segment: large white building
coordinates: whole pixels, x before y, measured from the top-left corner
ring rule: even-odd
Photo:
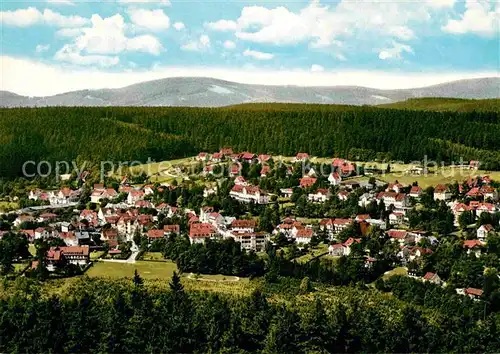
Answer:
[[[235,185],[229,193],[231,197],[241,202],[261,204],[265,204],[269,203],[269,198],[268,194],[263,191],[258,187],[254,186],[249,186]]]

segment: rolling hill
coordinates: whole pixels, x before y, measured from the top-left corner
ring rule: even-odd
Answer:
[[[71,92],[45,97],[27,97],[4,91],[0,92],[1,98],[0,107],[32,107],[55,106],[178,106],[201,107],[217,107],[249,103],[305,103],[328,104],[361,105],[372,105],[389,104],[414,98],[429,97],[447,97],[467,99],[475,99],[500,98],[500,78],[487,78],[456,81],[423,88],[396,90],[384,90],[353,86],[314,87],[284,86],[272,86],[243,84],[208,78],[197,78],[181,77],[164,79],[140,83],[118,89],[84,90]]]

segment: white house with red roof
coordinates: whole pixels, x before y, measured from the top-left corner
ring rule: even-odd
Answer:
[[[389,222],[394,225],[399,225],[403,223],[404,223],[404,219],[405,215],[403,212],[393,211],[389,216]]]
[[[328,176],[328,180],[330,184],[331,185],[335,186],[340,185],[340,184],[342,180],[340,174],[337,172],[333,172]]]
[[[127,204],[131,205],[135,205],[136,202],[144,199],[145,193],[143,190],[133,190],[129,192],[127,198]]]
[[[401,193],[404,186],[397,181],[393,183],[389,183],[387,189],[386,187],[386,192],[392,192]]]
[[[408,232],[405,230],[399,230],[391,229],[386,232],[389,237],[391,241],[395,242],[399,242],[400,244],[404,244],[408,236]]]
[[[244,177],[242,176],[237,176],[234,181],[235,185],[245,186],[248,185],[248,184]]]
[[[482,252],[482,250],[484,247],[484,243],[478,240],[479,239],[475,239],[473,240],[465,240],[463,244],[463,248],[467,250],[467,254],[475,254],[476,257],[480,257]]]
[[[481,225],[477,230],[477,237],[479,241],[484,242],[487,238],[488,234],[494,232],[494,229],[492,225],[491,224],[487,224],[485,225]]]
[[[198,161],[202,161],[202,162],[210,160],[209,159],[209,154],[206,152],[201,152],[196,156],[196,160]]]
[[[412,186],[408,195],[413,198],[420,198],[423,192],[422,188],[418,186]]]
[[[264,250],[265,243],[270,240],[269,234],[262,232],[232,232],[229,237],[233,238],[235,241],[240,243],[242,249],[257,251],[261,251]]]
[[[325,231],[331,236],[331,235],[336,234],[347,228],[351,225],[353,224],[353,219],[333,218],[335,219],[322,219],[319,226],[320,230]]]
[[[307,176],[306,176],[300,179],[300,187],[303,188],[307,188],[311,187],[316,183],[317,179],[313,177]]]
[[[241,171],[241,166],[239,164],[235,164],[230,166],[229,175],[231,177],[235,177],[239,175]]]
[[[264,204],[269,204],[269,197],[267,193],[266,193],[258,187],[249,185],[247,186],[235,185],[230,192],[229,195],[233,198],[241,202],[249,203]]]
[[[480,187],[480,191],[484,197],[485,201],[489,199],[494,202],[498,201],[499,197],[498,190],[495,188],[491,186],[487,185]]]
[[[260,172],[260,176],[261,178],[268,177],[266,176],[270,173],[271,169],[269,165],[263,165]]]
[[[429,272],[428,272],[423,276],[422,280],[425,282],[429,282],[439,285],[443,284],[441,279],[438,275],[437,273]]]
[[[247,220],[241,219],[236,219],[232,221],[231,226],[231,231],[234,232],[240,233],[241,232],[247,233],[251,233],[255,232],[256,225],[257,225],[256,221],[251,219]]]
[[[350,255],[351,251],[351,245],[355,243],[361,243],[361,239],[359,238],[354,238],[350,237],[347,241],[343,243],[331,244],[328,248],[328,254],[331,256],[346,256]]]
[[[475,301],[479,301],[483,293],[483,291],[482,289],[472,288],[458,288],[456,289],[455,289],[457,294],[461,295],[468,296]]]
[[[223,154],[219,153],[215,153],[211,156],[210,160],[215,163],[221,162],[224,156]]]
[[[254,159],[256,158],[255,154],[254,154],[250,152],[242,152],[239,157],[241,161],[245,161],[250,164],[253,163]]]
[[[190,225],[189,237],[191,244],[198,243],[204,243],[208,239],[212,239],[216,237],[216,231],[214,226],[210,224],[206,223],[194,223]]]
[[[309,159],[309,155],[306,153],[299,152],[301,153],[297,153],[296,158],[295,156],[294,162],[304,162],[308,160]]]
[[[113,188],[101,188],[99,187],[98,189],[94,189],[91,194],[90,198],[92,203],[99,203],[104,199],[111,199],[115,198],[118,194]]]
[[[257,158],[259,163],[262,164],[266,163],[272,159],[272,157],[271,155],[263,154],[259,154]]]
[[[474,210],[476,210],[476,216],[479,218],[482,213],[488,213],[492,214],[496,213],[497,210],[495,205],[491,203],[480,203],[476,206],[475,205]]]
[[[452,195],[450,190],[448,186],[441,184],[440,184],[436,186],[434,190],[434,196],[433,194],[434,200],[440,200],[445,201],[450,200]]]
[[[309,244],[314,234],[313,230],[310,228],[302,228],[297,230],[294,237],[296,242],[296,243],[305,244]]]
[[[331,195],[330,191],[327,189],[323,188],[319,188],[315,193],[309,193],[308,196],[308,201],[316,203],[323,203],[330,199]]]
[[[383,200],[387,211],[389,209],[390,205],[393,205],[395,209],[403,210],[409,206],[409,202],[408,197],[407,195],[403,193],[391,192],[380,192],[377,196],[376,198],[379,203],[382,199]]]

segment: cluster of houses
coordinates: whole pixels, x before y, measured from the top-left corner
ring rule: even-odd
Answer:
[[[48,203],[53,206],[63,206],[72,203],[78,202],[80,196],[81,190],[72,190],[68,187],[64,187],[59,190],[55,191],[45,191],[38,189],[33,190],[29,192],[28,197],[29,200],[49,202]]]
[[[390,210],[389,221],[372,218],[368,215],[360,215],[350,218],[325,218],[314,224],[301,222],[292,217],[284,218],[271,233],[261,232],[255,219],[241,219],[232,215],[225,217],[210,207],[203,207],[199,212],[162,203],[154,204],[148,196],[172,186],[156,186],[149,184],[139,187],[128,184],[125,176],[117,190],[98,184],[94,184],[90,197],[91,203],[100,204],[106,199],[107,204],[94,210],[84,209],[71,222],[58,220],[57,214],[45,213],[36,216],[21,214],[13,223],[18,228],[26,222],[44,223],[48,225],[31,230],[22,230],[31,241],[39,238],[56,237],[63,239],[66,246],[52,249],[46,257],[54,270],[61,261],[81,265],[88,263],[89,245],[97,238],[108,244],[111,252],[118,252],[119,242],[132,241],[137,233],[144,235],[150,242],[181,232],[180,225],[176,224],[158,228],[158,214],[170,219],[175,216],[186,217],[188,221],[188,229],[182,231],[187,233],[191,243],[202,243],[210,239],[222,239],[231,238],[240,243],[243,249],[261,251],[273,235],[281,234],[297,243],[306,245],[320,232],[328,237],[330,244],[327,252],[332,256],[350,255],[352,246],[361,242],[361,238],[350,238],[345,242],[336,242],[336,235],[357,222],[364,235],[369,226],[376,226],[385,231],[388,238],[399,245],[398,256],[404,265],[433,251],[429,249],[415,246],[426,237],[432,245],[438,240],[420,230],[409,230],[405,227],[408,211],[413,208],[412,198],[418,200],[424,192],[420,186],[405,186],[398,182],[390,183],[382,190],[375,191],[375,186],[365,185],[367,192],[356,198],[358,205],[365,208],[372,203],[384,204],[386,210]],[[209,174],[219,162],[230,162],[229,176],[233,179],[234,184],[228,196],[242,203],[268,204],[272,201],[271,194],[248,182],[241,175],[242,163],[262,163],[261,177],[265,178],[271,170],[272,155],[257,155],[249,152],[235,153],[230,147],[211,154],[202,152],[195,159],[206,163],[203,175]],[[458,192],[464,194],[458,203],[449,186],[439,185],[434,188],[433,198],[437,201],[445,201],[455,215],[456,223],[462,212],[471,211],[478,217],[483,213],[494,213],[498,211],[498,192],[488,177],[467,180],[468,189],[465,194],[461,185]],[[307,190],[307,200],[311,203],[326,203],[335,193],[339,200],[347,201],[355,189],[360,188],[360,182],[347,178],[356,174],[356,165],[344,159],[334,158],[331,163],[334,168],[327,179],[331,188],[315,188],[319,177],[314,169],[309,169],[299,181],[297,187]],[[54,205],[64,205],[78,201],[82,191],[65,187],[57,191],[46,192],[39,190],[31,191],[27,197],[33,200],[45,200]],[[465,241],[462,246],[467,253],[479,256],[484,252],[488,233],[494,230],[493,225],[483,225],[477,229],[477,239]],[[203,194],[205,198],[218,192],[217,183],[207,183]],[[292,162],[300,163],[310,160],[308,153],[298,153]],[[284,188],[280,190],[282,197],[292,197],[293,188]],[[439,276],[430,273],[423,278],[427,281],[439,282]],[[287,172],[290,176],[293,172],[293,166],[287,166]],[[155,209],[158,213],[148,213],[143,209]],[[371,264],[377,260],[369,258],[366,264]],[[120,202],[114,200],[121,194]]]

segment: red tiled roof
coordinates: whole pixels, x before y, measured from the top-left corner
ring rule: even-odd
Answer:
[[[467,288],[464,290],[465,294],[469,295],[480,296],[478,297],[482,296],[483,292],[483,290],[474,288]]]
[[[304,229],[299,229],[296,234],[296,238],[309,238],[313,236],[313,230],[308,228],[302,228]]]
[[[348,225],[352,224],[353,220],[352,219],[348,219],[336,218],[332,220],[332,223],[335,225]]]
[[[89,254],[89,247],[73,246],[68,246],[66,247],[51,247],[47,253],[47,259],[56,261],[60,260],[62,256],[67,255],[79,255],[88,256]]]
[[[310,187],[316,183],[317,179],[315,178],[306,176],[300,179],[300,186],[303,187]]]
[[[423,279],[428,280],[432,279],[435,275],[435,273],[429,272],[428,272],[424,275]]]
[[[391,230],[387,231],[388,236],[391,238],[403,240],[407,235],[407,231],[403,230]]]
[[[215,233],[215,229],[214,228],[211,224],[205,223],[199,223],[195,224],[190,225],[190,231],[189,235],[191,238],[210,237]]]
[[[463,248],[467,248],[471,249],[477,247],[483,247],[483,243],[476,239],[472,240],[465,240],[463,244]]]
[[[164,230],[165,232],[178,233],[180,232],[180,226],[178,225],[164,225]]]
[[[150,229],[152,230],[148,230],[147,235],[148,238],[160,238],[164,237],[164,230],[154,229]]]
[[[240,220],[236,219],[232,221],[231,226],[233,228],[255,228],[256,226],[256,221],[254,220]]]
[[[357,243],[361,243],[361,239],[359,238],[351,238],[353,237],[350,238],[345,242],[344,243],[345,246],[348,247],[355,242]]]
[[[244,152],[240,154],[240,157],[243,159],[249,160],[254,158],[255,156],[255,154],[248,152]]]

